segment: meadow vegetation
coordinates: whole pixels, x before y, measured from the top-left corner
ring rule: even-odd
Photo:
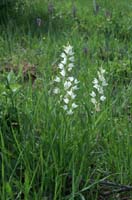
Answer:
[[[131,187],[128,190],[127,186],[132,186],[132,67],[132,4],[131,0],[124,1],[106,0],[98,0],[95,8],[92,0],[58,0],[50,1],[46,0],[22,1],[20,0],[6,6],[0,5],[0,200],[16,200],[20,199],[29,200],[121,200],[132,200]],[[102,81],[100,86],[96,80]],[[99,87],[103,88],[102,94]],[[69,93],[71,100],[67,98]],[[67,69],[68,75],[65,75]],[[67,90],[71,87],[71,91]]]

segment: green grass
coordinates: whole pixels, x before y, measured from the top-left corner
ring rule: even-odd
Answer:
[[[32,3],[27,3],[8,13],[9,17],[7,21],[2,18],[0,25],[0,126],[0,200],[15,200],[19,199],[32,200],[98,200],[100,190],[99,181],[106,180],[126,185],[132,185],[132,84],[132,25],[131,27],[132,14],[131,10],[132,4],[130,0],[126,1],[118,1],[112,0],[98,1],[99,7],[98,13],[93,14],[93,2],[84,0],[69,1],[59,0],[53,2],[54,8],[53,13],[48,13],[48,1],[37,0]],[[75,77],[80,81],[76,99],[79,106],[73,116],[67,116],[57,103],[52,91],[54,87],[52,83],[57,72],[56,68],[60,61],[60,55],[63,50],[63,46],[69,42],[73,46],[75,53],[75,66],[74,71]],[[102,105],[100,112],[95,112],[89,95],[93,89],[92,83],[93,78],[97,76],[97,71],[101,65],[107,72],[106,77],[108,85],[105,91],[107,99]],[[111,195],[108,199],[118,200],[124,198],[120,195]],[[42,24],[39,28],[36,23],[36,18],[42,18]],[[22,66],[27,66],[28,69],[25,76],[22,71]],[[132,199],[132,195],[125,193],[128,199]],[[35,74],[35,80],[32,84],[32,73]],[[73,6],[75,10],[75,16],[73,16]]]

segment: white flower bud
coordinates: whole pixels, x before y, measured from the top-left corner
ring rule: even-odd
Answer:
[[[57,76],[54,80],[54,81],[59,83],[61,80],[59,79],[61,78]]]
[[[101,96],[100,99],[101,101],[105,101],[106,99],[106,97],[105,96]]]
[[[95,98],[91,98],[91,102],[95,105],[97,102]]]
[[[66,105],[65,105],[61,107],[65,110],[68,110],[68,106]]]
[[[70,81],[65,81],[64,84],[64,88],[65,90],[69,89],[71,85],[72,85]]]
[[[70,57],[69,56],[69,60],[72,62],[74,62],[74,56]]]
[[[74,77],[68,77],[68,80],[72,82],[73,80],[74,82]]]
[[[67,54],[63,53],[61,55],[62,58],[66,59],[66,55]]]
[[[63,68],[64,70],[64,64],[60,63],[58,66],[58,68],[62,70]]]
[[[66,65],[67,61],[67,57],[65,57],[61,62],[62,64]]]
[[[67,112],[68,115],[72,115],[73,113],[72,109],[71,109],[68,111]]]
[[[69,103],[69,99],[68,98],[64,98],[63,100],[67,105]]]
[[[59,94],[60,93],[60,89],[59,88],[55,88],[53,91],[54,94]]]
[[[64,77],[65,77],[66,73],[64,69],[59,73]]]
[[[74,103],[72,103],[72,108],[74,109],[78,107],[78,105]]]
[[[94,98],[95,96],[96,98],[96,94],[93,90],[90,94],[90,96]]]

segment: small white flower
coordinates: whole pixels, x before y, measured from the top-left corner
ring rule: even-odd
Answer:
[[[59,88],[55,88],[53,91],[54,94],[59,94],[60,93],[60,89]]]
[[[96,88],[99,93],[99,94],[103,94],[104,90],[103,92],[103,87],[100,85],[96,84],[92,87]]]
[[[72,94],[71,97],[71,99],[75,99],[76,95],[74,94]]]
[[[77,84],[80,82],[76,79],[74,79],[74,83]]]
[[[66,57],[60,62],[65,65],[67,62],[67,57]]]
[[[61,56],[62,58],[66,58],[66,54],[64,53],[62,53]]]
[[[68,98],[64,98],[63,100],[67,105],[69,103],[69,99]]]
[[[62,70],[63,68],[64,70],[64,64],[60,63],[58,66],[58,68]]]
[[[96,85],[98,85],[98,81],[97,78],[94,78],[93,82],[92,83]]]
[[[72,108],[74,109],[78,107],[78,105],[74,103],[72,103]]]
[[[73,51],[71,50],[74,48],[70,45],[66,46],[65,46],[64,50],[66,54],[71,55],[73,55]]]
[[[66,105],[65,105],[61,107],[65,110],[68,110],[68,106]]]
[[[72,62],[74,62],[74,56],[70,57],[69,56],[69,60]]]
[[[101,101],[105,101],[106,99],[106,97],[104,95],[100,97],[100,99]]]
[[[105,79],[102,83],[102,86],[107,86],[108,84]]]
[[[95,98],[91,98],[91,102],[95,105],[97,102]]]
[[[97,89],[98,91],[100,87],[100,85],[96,84],[92,86]]]
[[[61,81],[60,78],[61,77],[56,76],[56,79],[55,77],[54,81],[59,83]]]
[[[75,99],[76,95],[74,94],[72,90],[68,91],[67,90],[68,95],[72,98],[70,99]]]
[[[78,90],[79,88],[78,89],[77,85],[76,85],[72,87],[72,90]]]
[[[67,91],[67,94],[70,96],[74,94],[72,90],[68,90],[70,91]]]
[[[66,90],[70,88],[72,84],[70,81],[65,81],[64,84],[64,89]]]
[[[99,94],[103,94],[104,92],[103,87],[101,86],[99,86],[98,90]]]
[[[68,77],[68,80],[72,82],[73,80],[74,82],[74,77]]]
[[[71,109],[68,111],[67,112],[68,115],[72,115],[73,113],[72,109]]]
[[[64,69],[59,73],[64,77],[65,77],[66,73]]]
[[[95,96],[96,98],[96,94],[93,90],[90,94],[90,96],[94,98]]]
[[[68,66],[68,68],[73,68],[74,66],[74,64],[73,63],[69,63]]]

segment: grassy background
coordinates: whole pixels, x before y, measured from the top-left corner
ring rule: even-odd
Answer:
[[[107,180],[122,184],[128,185],[132,184],[132,84],[132,26],[131,22],[132,18],[132,3],[130,0],[124,1],[109,0],[97,1],[99,8],[95,14],[93,11],[93,1],[79,0],[74,1],[68,0],[57,0],[50,3],[45,0],[35,0],[32,2],[24,1],[24,3],[19,3],[8,12],[8,20],[1,16],[0,31],[0,131],[0,196],[1,200],[12,200],[16,199],[35,200],[71,200],[75,199],[79,200],[92,200],[101,199],[100,193],[101,189],[98,184],[100,180]],[[72,117],[68,116],[57,106],[53,94],[48,92],[53,88],[52,81],[56,74],[56,68],[59,61],[59,56],[68,41],[74,47],[75,55],[75,75],[80,82],[77,98],[78,108]],[[101,65],[106,69],[107,73],[106,78],[109,84],[105,92],[106,92],[107,101],[102,105],[101,112],[91,114],[93,110],[89,94],[92,90],[92,81]],[[103,199],[123,199],[122,195],[111,196]],[[37,26],[36,18],[41,18],[42,21],[41,26]],[[132,197],[125,193],[124,195],[131,199]],[[49,11],[53,4],[53,12]]]

